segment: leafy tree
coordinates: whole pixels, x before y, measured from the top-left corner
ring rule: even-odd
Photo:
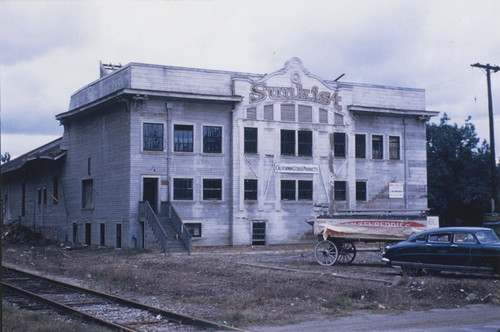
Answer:
[[[9,162],[11,157],[9,152],[6,152],[5,154],[1,156],[1,163],[3,164],[7,162]]]
[[[480,140],[477,136],[474,125],[470,120],[470,115],[462,127],[449,124],[450,118],[445,113],[438,124],[427,124],[428,202],[432,214],[439,215],[441,226],[465,225],[472,226],[482,225],[483,213],[490,212],[491,184],[489,161],[490,152],[489,147],[485,140],[479,145]]]

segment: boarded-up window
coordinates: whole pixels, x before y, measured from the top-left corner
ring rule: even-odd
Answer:
[[[325,109],[319,109],[319,123],[328,123],[328,111]]]
[[[295,105],[293,104],[281,104],[281,120],[284,121],[290,121],[294,122],[295,120]]]
[[[273,105],[265,105],[264,108],[264,120],[274,120],[274,110]]]
[[[248,109],[247,110],[247,119],[252,120],[256,120],[257,118],[256,108],[250,108]]]
[[[82,180],[82,209],[90,209],[94,208],[93,193],[93,179],[85,179],[87,180]]]
[[[336,113],[335,114],[334,121],[335,125],[343,125],[344,123],[344,119],[343,115]]]
[[[300,105],[298,107],[298,116],[299,122],[312,122],[312,106]]]

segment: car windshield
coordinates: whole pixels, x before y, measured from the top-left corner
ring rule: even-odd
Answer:
[[[480,243],[489,243],[498,242],[500,241],[496,234],[492,230],[488,231],[480,231],[476,233],[476,237],[477,237]]]

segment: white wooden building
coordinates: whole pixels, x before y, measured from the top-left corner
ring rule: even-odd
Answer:
[[[425,90],[352,83],[324,79],[308,72],[298,58],[292,58],[279,70],[270,74],[256,74],[131,63],[121,67],[102,66],[102,77],[72,94],[69,110],[56,116],[64,127],[64,137],[2,166],[4,202],[3,215],[5,223],[16,219],[58,241],[81,242],[100,246],[160,248],[172,251],[188,231],[192,235],[185,246],[237,245],[298,243],[312,230],[306,221],[320,214],[348,215],[354,213],[396,212],[401,215],[412,215],[427,211],[426,121],[439,113],[425,110]]]

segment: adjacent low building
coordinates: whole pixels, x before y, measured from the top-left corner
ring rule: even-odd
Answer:
[[[325,80],[308,72],[298,58],[292,58],[279,70],[270,74],[256,74],[131,63],[120,67],[102,66],[102,77],[72,94],[68,111],[55,117],[64,127],[63,137],[2,166],[3,223],[17,220],[55,240],[116,247],[173,248],[182,237],[186,246],[237,245],[298,243],[312,230],[306,221],[320,214],[343,216],[358,214],[382,214],[415,215],[427,211],[426,122],[437,113],[425,109],[425,90]]]

